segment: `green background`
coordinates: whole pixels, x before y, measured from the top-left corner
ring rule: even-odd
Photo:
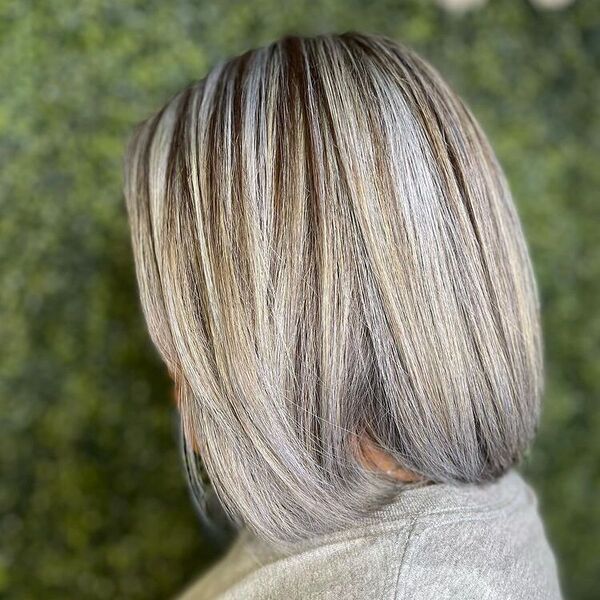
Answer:
[[[121,155],[129,129],[189,82],[201,78],[215,61],[287,33],[313,33],[351,29],[388,34],[413,46],[435,65],[467,101],[489,135],[508,176],[525,227],[541,289],[544,314],[547,390],[540,434],[524,470],[537,488],[548,534],[558,556],[565,597],[580,600],[599,597],[600,478],[599,351],[600,326],[599,301],[600,258],[595,243],[598,234],[600,1],[578,0],[562,11],[541,11],[525,1],[496,0],[465,14],[451,13],[425,1],[305,1],[259,0],[248,2],[59,0],[35,3],[0,1],[0,283],[0,596],[10,598],[167,598],[189,581],[215,553],[203,539],[187,491],[178,454],[169,381],[147,337],[138,302],[121,187]]]

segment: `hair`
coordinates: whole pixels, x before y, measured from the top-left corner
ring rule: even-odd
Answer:
[[[124,158],[124,189],[141,302],[151,338],[175,382],[187,457],[200,460],[222,505],[234,521],[275,544],[285,544],[348,526],[384,504],[407,486],[364,466],[356,441],[365,435],[406,469],[432,482],[482,482],[496,479],[521,460],[537,430],[543,373],[538,293],[526,242],[505,176],[484,133],[469,110],[433,67],[410,49],[384,36],[350,32],[306,37],[291,35],[216,64],[204,78],[189,85],[134,128]]]

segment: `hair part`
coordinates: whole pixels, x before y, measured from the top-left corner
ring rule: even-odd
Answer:
[[[280,545],[349,525],[388,500],[404,486],[366,468],[357,457],[357,440],[365,433],[405,468],[435,482],[480,482],[496,478],[521,459],[537,428],[543,373],[538,294],[525,240],[503,171],[472,113],[432,67],[411,50],[387,37],[350,32],[309,37],[289,36],[218,64],[203,78],[173,96],[161,110],[136,126],[125,154],[125,194],[141,302],[151,337],[177,385],[180,416],[189,452],[198,453],[223,506],[233,518],[262,537]]]

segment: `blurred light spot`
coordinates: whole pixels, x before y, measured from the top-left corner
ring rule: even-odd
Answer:
[[[457,12],[461,12],[481,7],[488,1],[486,0],[437,0],[438,4],[444,8],[453,11]]]

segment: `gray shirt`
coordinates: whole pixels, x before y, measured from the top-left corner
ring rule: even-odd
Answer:
[[[179,596],[180,600],[322,599],[435,600],[455,599],[466,600],[561,600],[556,563],[539,515],[536,494],[514,468],[496,482],[477,485],[434,484],[402,492],[395,501],[355,527],[298,544],[292,554],[278,553],[245,531],[241,533],[224,557]]]

